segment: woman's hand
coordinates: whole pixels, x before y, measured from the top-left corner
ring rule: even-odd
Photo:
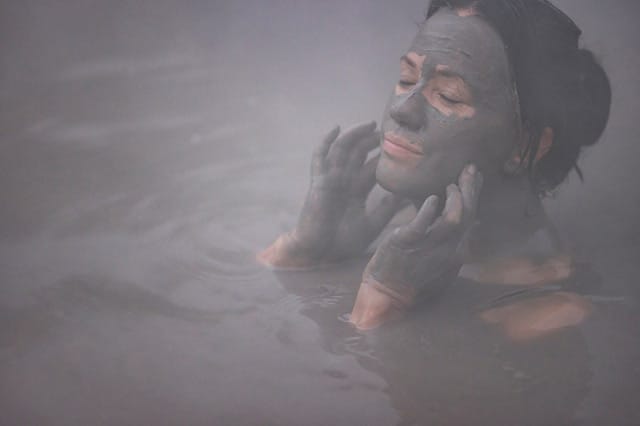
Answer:
[[[441,215],[437,217],[439,199],[435,196],[428,197],[411,223],[395,230],[379,247],[367,266],[363,275],[363,280],[351,316],[351,322],[361,329],[374,328],[395,313],[413,304],[418,296],[422,297],[440,290],[454,279],[463,263],[467,237],[470,229],[475,222],[477,204],[483,178],[474,165],[469,165],[462,171],[457,185],[452,184],[447,187],[447,199]]]
[[[333,129],[315,149],[312,157],[310,186],[296,226],[292,231],[283,235],[270,247],[258,256],[259,260],[271,266],[290,268],[304,268],[343,260],[363,252],[388,222],[401,205],[401,199],[390,194],[384,197],[379,204],[368,213],[365,208],[366,200],[375,183],[375,172],[378,158],[374,157],[365,163],[368,153],[379,145],[380,134],[375,131],[376,123],[372,122],[354,127],[340,135],[340,127]]]

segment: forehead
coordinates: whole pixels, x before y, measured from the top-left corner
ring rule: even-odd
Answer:
[[[504,44],[495,29],[481,17],[476,15],[464,16],[459,16],[455,11],[445,8],[440,10],[421,25],[420,29],[413,41],[409,51],[425,56],[425,69],[430,66],[442,65],[458,73],[471,83],[475,82],[480,83],[488,79],[497,82],[509,81],[510,76],[508,60]]]

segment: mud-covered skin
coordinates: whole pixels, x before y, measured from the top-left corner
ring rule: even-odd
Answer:
[[[363,251],[393,215],[401,197],[409,197],[420,210],[411,224],[396,230],[380,244],[365,270],[350,320],[359,329],[373,329],[421,299],[436,293],[454,280],[466,260],[483,257],[473,247],[487,254],[504,242],[520,240],[539,227],[541,215],[529,214],[541,207],[539,199],[532,194],[526,176],[504,174],[504,165],[519,148],[522,137],[518,98],[504,46],[495,30],[479,17],[442,9],[422,26],[409,51],[403,58],[405,69],[385,112],[381,135],[375,132],[375,124],[361,125],[339,136],[339,128],[332,131],[318,147],[313,156],[310,188],[296,228],[281,237],[260,256],[263,263],[282,268],[308,268],[343,260]],[[378,183],[393,194],[372,215],[365,212],[365,199],[375,183],[374,170]],[[376,140],[383,142],[381,158],[364,164],[367,153],[374,148]],[[439,214],[439,200],[446,195],[445,207]],[[484,183],[482,202],[477,201]]]
[[[315,149],[312,157],[310,186],[296,226],[292,231],[284,235],[258,256],[259,260],[270,266],[285,268],[308,268],[341,261],[362,253],[377,236],[401,205],[402,198],[389,194],[382,198],[379,204],[368,211],[365,207],[368,196],[376,182],[375,173],[378,157],[366,161],[369,152],[377,147],[381,135],[376,130],[376,122],[353,127],[341,134],[339,126],[332,130]]]
[[[485,183],[485,202],[478,219],[492,236],[494,230],[506,226],[501,215],[518,216],[522,194],[503,172],[504,164],[518,147],[522,134],[518,97],[504,45],[496,31],[480,16],[442,8],[422,25],[406,55],[402,57],[400,79],[386,107],[382,124],[382,153],[376,173],[379,184],[389,191],[406,196],[422,207],[412,223],[396,231],[380,245],[363,274],[363,279],[351,316],[351,322],[360,329],[373,328],[390,318],[394,312],[414,303],[418,298],[427,297],[452,282],[463,263],[472,227],[475,223],[480,187]],[[442,196],[448,197],[442,215],[437,217],[437,202],[433,195]],[[476,166],[464,168],[457,185],[452,184],[465,165],[471,163]],[[516,188],[517,197],[510,198],[511,187]]]
[[[383,151],[377,170],[377,181],[389,191],[407,196],[421,203],[428,196],[434,194],[442,196],[447,185],[453,182],[464,165],[473,162],[484,173],[486,181],[495,180],[520,139],[521,129],[518,98],[504,45],[495,30],[479,16],[459,16],[454,10],[442,9],[423,24],[406,55],[414,58],[415,70],[403,74],[387,105],[381,125],[383,135],[396,135],[419,147],[423,154],[414,161],[401,161]],[[448,102],[451,97],[455,102]]]
[[[465,245],[466,239],[475,222],[477,204],[483,181],[483,177],[474,165],[466,166],[460,175],[458,185],[452,184],[447,187],[447,199],[442,213],[438,216],[439,198],[431,195],[424,203],[413,220],[408,224],[397,229],[382,242],[367,266],[363,275],[363,282],[374,285],[379,291],[385,292],[405,305],[411,305],[417,296],[436,291],[450,279],[456,276],[465,259]]]

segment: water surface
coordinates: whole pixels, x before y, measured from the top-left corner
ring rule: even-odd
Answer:
[[[406,1],[406,12],[394,15],[386,1],[357,6],[331,2],[194,2],[188,6],[166,1],[127,3],[74,2],[54,8],[34,1],[3,7],[3,34],[10,48],[2,56],[0,168],[2,200],[0,208],[0,424],[126,424],[377,425],[404,424],[630,425],[640,423],[640,319],[638,277],[638,190],[611,184],[632,178],[630,137],[638,132],[631,114],[639,87],[623,64],[638,64],[637,52],[627,39],[637,26],[624,18],[626,5],[601,7],[594,2],[557,2],[576,14],[609,63],[617,99],[603,149],[592,152],[584,168],[589,180],[583,187],[573,180],[548,207],[589,267],[589,280],[598,281],[594,313],[585,324],[530,343],[515,343],[477,317],[490,298],[486,288],[459,281],[438,299],[397,323],[361,334],[340,319],[350,311],[366,259],[307,273],[274,273],[255,264],[253,255],[294,223],[305,189],[311,145],[336,121],[346,124],[379,116],[399,57],[423,8],[421,1]],[[621,22],[617,34],[605,34],[597,13],[605,13]],[[620,167],[599,173],[612,160]]]

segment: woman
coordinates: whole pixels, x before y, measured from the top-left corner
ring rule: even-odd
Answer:
[[[259,255],[261,262],[277,268],[310,268],[340,261],[362,253],[381,231],[406,198],[418,209],[415,218],[383,239],[366,268],[350,319],[360,329],[369,329],[444,288],[459,275],[478,281],[530,286],[566,279],[572,272],[570,261],[555,244],[530,242],[542,231],[554,236],[539,200],[562,182],[573,168],[581,175],[576,163],[582,147],[596,143],[607,124],[611,95],[607,76],[589,51],[577,47],[581,32],[568,17],[545,0],[435,0],[408,51],[402,56],[400,78],[387,105],[379,133],[374,122],[358,126],[340,134],[339,127],[330,132],[313,153],[310,188],[296,227]],[[531,334],[525,327],[520,330],[518,324],[554,314],[560,327],[575,323],[585,316],[588,306],[578,295],[562,292],[519,311],[519,316],[501,311],[485,312],[486,319]],[[376,181],[391,193],[368,213],[364,202]],[[380,144],[381,154],[366,162],[368,153]]]

